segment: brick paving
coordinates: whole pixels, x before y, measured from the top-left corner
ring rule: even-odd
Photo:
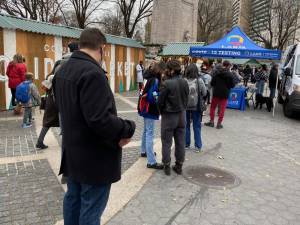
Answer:
[[[47,160],[37,160],[33,161],[29,161],[14,163],[0,165],[0,225],[53,225],[57,221],[62,220],[62,201],[64,192],[49,164]]]
[[[24,155],[37,154],[37,152],[35,148],[35,146],[37,139],[37,135],[35,131],[35,127],[34,126],[30,128],[26,129],[22,129],[21,126],[22,120],[18,119],[17,120],[13,120],[3,121],[0,122],[0,158],[5,157],[23,156]]]

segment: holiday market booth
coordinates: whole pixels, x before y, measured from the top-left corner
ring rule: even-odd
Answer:
[[[67,47],[70,42],[78,40],[82,30],[80,29],[36,21],[9,16],[0,14],[0,104],[0,110],[8,109],[10,105],[11,96],[5,74],[6,67],[16,53],[23,55],[26,61],[27,71],[35,74],[35,82],[40,89],[40,84],[51,71],[55,61],[61,59],[63,54],[67,53],[68,49]],[[140,60],[144,61],[145,50],[143,46],[135,40],[127,38],[110,35],[106,35],[107,43],[105,47],[103,68],[107,71],[109,82],[113,92],[122,92],[136,89],[136,66]]]
[[[194,46],[190,48],[190,56],[194,58],[219,58],[242,59],[251,59],[264,60],[262,59],[271,60],[281,60],[281,51],[277,50],[271,50],[263,48],[259,46],[250,39],[240,28],[236,26],[227,34],[220,40],[212,44],[205,46]],[[227,107],[230,108],[242,110],[245,110],[246,87],[232,88],[229,98]]]

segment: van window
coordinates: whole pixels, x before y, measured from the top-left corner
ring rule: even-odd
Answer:
[[[300,56],[297,57],[296,68],[296,74],[299,75],[300,75]]]

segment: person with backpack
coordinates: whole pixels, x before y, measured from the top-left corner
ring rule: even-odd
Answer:
[[[162,164],[157,163],[153,149],[153,145],[155,122],[157,120],[159,120],[159,115],[160,115],[157,102],[159,94],[159,89],[161,81],[161,76],[165,69],[165,63],[164,62],[154,64],[152,68],[148,71],[149,73],[146,85],[139,99],[138,110],[139,115],[144,118],[144,127],[142,139],[141,150],[141,157],[147,157],[147,168],[156,169],[162,169],[164,168]]]
[[[36,86],[33,82],[33,77],[35,76],[31,73],[26,73],[25,78],[25,79],[27,79],[17,86],[16,91],[16,100],[22,104],[24,108],[24,112],[22,128],[28,128],[32,126],[32,113],[33,101],[34,99],[39,106],[41,102],[41,100],[40,95]]]
[[[215,111],[218,105],[220,108],[219,117],[216,129],[222,129],[223,127],[222,123],[223,121],[226,108],[230,91],[234,86],[233,76],[230,70],[231,65],[229,61],[224,61],[223,63],[223,67],[212,79],[211,84],[213,88],[213,97],[210,109],[210,121],[204,124],[209,127],[214,127]]]
[[[165,174],[169,176],[171,172],[170,166],[171,162],[171,150],[173,139],[175,139],[175,156],[176,160],[175,165],[171,168],[178,174],[182,174],[182,166],[185,160],[185,137],[186,115],[186,111],[188,102],[189,88],[188,84],[186,80],[182,78],[181,73],[181,67],[179,61],[175,60],[172,60],[167,63],[167,67],[165,79],[167,79],[162,83],[158,102],[159,108],[162,116],[161,125],[162,156],[162,161],[164,165],[164,170]]]
[[[186,71],[185,78],[188,84],[189,88],[188,102],[186,114],[186,149],[190,149],[191,141],[191,136],[190,125],[193,121],[194,138],[195,142],[195,152],[200,153],[202,148],[201,129],[202,112],[205,110],[205,105],[204,98],[207,94],[207,90],[203,80],[198,76],[198,67],[194,64],[192,64],[187,67]]]
[[[23,57],[21,54],[17,54],[13,56],[13,61],[9,63],[8,68],[7,66],[6,74],[8,77],[9,81],[8,85],[11,90],[12,98],[12,105],[13,107],[17,105],[16,100],[16,89],[18,85],[25,81],[25,75],[27,70],[26,66],[23,62]]]

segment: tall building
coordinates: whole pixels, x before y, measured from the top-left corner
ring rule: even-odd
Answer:
[[[265,30],[266,28],[266,20],[267,22],[270,18],[271,12],[270,14],[271,6],[271,0],[254,0],[252,1],[251,12],[251,28],[258,32],[261,32]],[[252,32],[251,32],[250,36],[254,36],[256,35]]]
[[[234,0],[232,5],[233,15],[233,26],[237,25],[241,27],[251,38],[255,40],[257,36],[256,31],[266,37],[268,37],[269,33],[268,31],[269,21],[271,20],[272,25],[272,29],[276,34],[276,26],[278,27],[276,20],[273,20],[272,16],[274,16],[271,5],[273,1],[271,0]],[[291,44],[300,41],[300,31],[296,29],[296,32],[292,34],[287,44]],[[299,13],[298,25],[299,27],[300,19],[300,15]],[[273,40],[276,41],[276,38]]]
[[[151,30],[151,44],[164,44],[172,42],[179,42],[186,41],[190,42],[196,41],[197,37],[197,22],[198,4],[198,0],[154,0],[153,6],[153,10]]]
[[[233,17],[233,26],[238,26],[242,28],[244,32],[245,32],[248,34],[250,30],[250,26],[251,10],[251,6],[252,0],[234,0],[232,5]]]

